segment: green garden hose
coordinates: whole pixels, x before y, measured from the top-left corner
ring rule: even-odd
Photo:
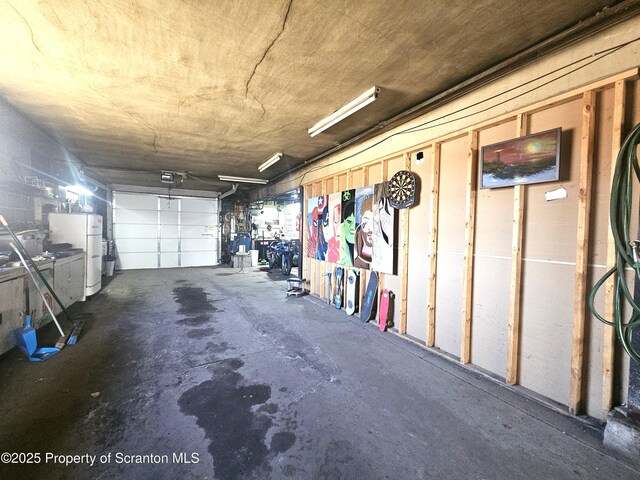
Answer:
[[[616,257],[615,266],[606,273],[594,286],[589,295],[589,307],[594,316],[602,322],[615,328],[617,336],[627,354],[634,360],[640,363],[640,354],[632,345],[633,328],[640,327],[640,306],[634,298],[633,292],[626,281],[625,270],[628,266],[634,270],[636,281],[640,281],[640,241],[631,241],[629,231],[631,218],[633,185],[634,177],[640,180],[640,166],[638,162],[637,148],[640,141],[640,124],[638,124],[626,138],[617,157],[616,166],[613,176],[610,205],[610,222],[615,243]],[[598,291],[613,274],[615,284],[613,321],[609,321],[598,314],[594,305],[594,300]],[[626,302],[631,308],[629,320],[623,320],[623,308]]]

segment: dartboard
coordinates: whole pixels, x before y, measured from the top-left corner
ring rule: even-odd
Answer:
[[[389,204],[394,208],[398,209],[407,208],[413,205],[414,201],[416,186],[415,177],[410,171],[402,170],[393,175],[388,186],[388,196]]]

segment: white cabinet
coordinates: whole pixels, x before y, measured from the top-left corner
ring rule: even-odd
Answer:
[[[73,247],[82,249],[85,253],[84,278],[85,291],[81,300],[85,300],[87,296],[91,295],[99,291],[101,287],[102,259],[102,217],[98,215],[81,213],[77,214],[55,213],[50,213],[48,218],[49,222],[50,240],[54,243],[70,243]]]
[[[0,279],[0,355],[12,348],[15,344],[14,331],[24,326],[24,319],[23,314],[25,307],[24,278],[21,276],[5,280]]]
[[[84,298],[84,279],[85,257],[84,253],[70,257],[57,259],[54,266],[54,282],[52,286],[60,300],[64,303],[65,308]],[[54,312],[61,310],[57,303]]]

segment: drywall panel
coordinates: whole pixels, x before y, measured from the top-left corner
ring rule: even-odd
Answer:
[[[431,164],[431,149],[424,151],[424,157],[419,163],[413,156],[411,170],[415,174],[420,185],[420,196],[418,204],[409,209],[409,252],[407,310],[407,335],[426,342],[426,325],[429,284],[428,283],[430,273],[429,269],[430,231],[430,195],[431,185],[430,180]]]
[[[509,305],[509,298],[511,259],[502,257],[476,255],[474,260],[473,305],[472,309],[471,362],[503,379],[506,371],[507,347],[507,328],[510,310]]]
[[[602,381],[604,326],[599,320],[592,315],[587,315],[585,322],[585,336],[583,386],[583,410],[589,415],[605,421],[606,417],[602,415]],[[590,265],[588,269],[589,281],[589,291],[595,283],[606,271],[605,266],[598,266]],[[604,287],[595,302],[596,309],[601,315],[604,314]]]
[[[525,387],[562,404],[568,404],[572,339],[573,309],[573,296],[575,265],[540,261],[524,260],[522,271],[522,308],[520,354],[520,384]]]
[[[440,203],[438,223],[438,248],[436,294],[436,323],[435,327],[436,337],[435,345],[457,357],[460,355],[460,346],[462,303],[463,255],[466,215],[466,180],[465,176],[468,150],[467,138],[463,137],[442,144],[441,151],[440,182]]]
[[[501,377],[505,376],[507,351],[507,328],[510,310],[509,304],[513,224],[513,187],[489,189],[479,189],[477,194],[475,223],[474,262],[471,349],[471,362]],[[515,120],[479,132],[479,147],[511,139],[517,136]]]
[[[533,133],[547,130],[561,126],[563,130],[561,153],[560,181],[526,186],[526,212],[524,222],[523,254],[526,258],[575,263],[578,209],[580,148],[582,112],[581,99],[572,102],[543,111],[531,115],[529,132]],[[567,198],[546,202],[544,193],[561,187],[567,189]],[[562,297],[566,294],[572,295],[573,289],[556,296]]]
[[[520,355],[520,383],[525,387],[566,405],[568,401],[572,344],[573,308],[579,185],[580,147],[582,112],[581,99],[531,115],[529,132],[542,131],[561,126],[563,130],[561,154],[561,178],[559,182],[532,185],[526,186],[523,248],[521,344]],[[546,202],[544,192],[563,186],[567,191],[567,198]]]

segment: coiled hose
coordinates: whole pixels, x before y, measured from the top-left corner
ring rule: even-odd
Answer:
[[[640,326],[640,307],[634,298],[633,293],[626,281],[625,271],[626,267],[632,268],[635,273],[635,280],[640,282],[640,241],[630,241],[629,229],[631,217],[634,174],[636,178],[640,180],[640,166],[638,162],[637,147],[640,142],[640,124],[638,124],[626,138],[617,157],[616,166],[612,180],[612,185],[610,205],[610,222],[615,243],[616,257],[615,266],[606,273],[593,287],[589,296],[589,307],[594,316],[602,322],[615,328],[617,336],[627,354],[634,360],[640,363],[640,353],[634,349],[632,342],[633,330]],[[596,310],[594,305],[595,297],[598,291],[613,274],[615,286],[614,295],[614,319],[610,321],[602,317]],[[625,302],[631,307],[631,316],[627,321],[623,320],[623,309]]]

